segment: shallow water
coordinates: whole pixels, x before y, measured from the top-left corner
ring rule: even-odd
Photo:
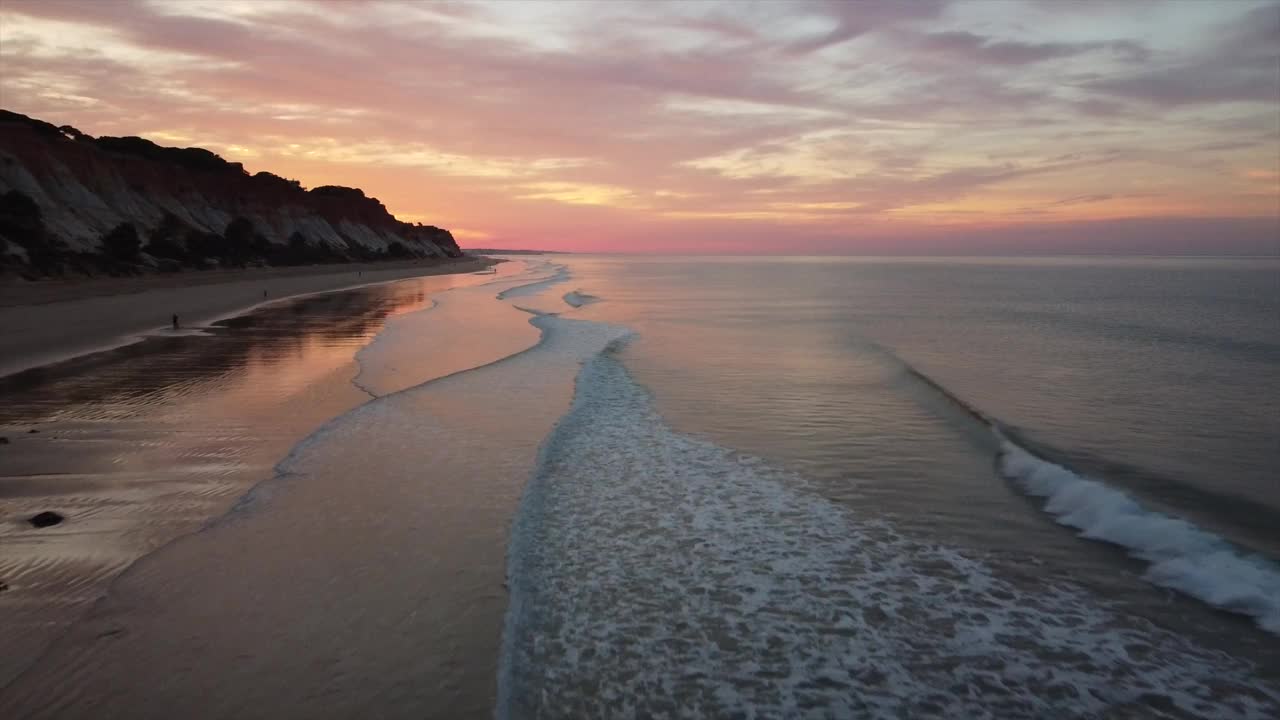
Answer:
[[[628,370],[604,384],[639,383],[655,400],[593,410],[592,421],[562,427],[549,447],[571,447],[544,464],[533,485],[548,494],[531,532],[526,600],[512,610],[552,636],[513,651],[512,716],[594,714],[670,711],[663,703],[677,695],[710,713],[759,706],[779,713],[920,714],[978,697],[965,714],[1008,717],[1105,713],[1267,716],[1276,711],[1280,582],[1275,529],[1277,402],[1258,389],[1277,384],[1280,302],[1276,261],[898,261],[569,258],[572,288],[602,298],[574,315],[632,327],[639,336],[617,355]],[[858,658],[930,665],[949,653],[957,631],[973,655],[1008,663],[985,682],[957,664],[940,676],[905,671],[878,705],[867,698],[881,691],[852,676],[837,679],[811,671],[814,657],[830,662],[824,671],[853,672]],[[883,633],[856,617],[843,626],[856,640],[847,652],[813,639],[837,629],[837,610],[866,608],[867,586],[878,587],[874,615],[922,591],[946,596],[948,606],[910,610]],[[1002,611],[967,581],[1001,587],[1026,635],[990,630]],[[813,497],[778,520],[778,500],[751,502],[761,483]],[[992,424],[1036,453],[1034,480],[1011,456]],[[751,642],[769,637],[781,648],[772,658],[793,675],[746,672],[768,654]],[[660,669],[705,664],[697,681],[638,670],[652,652]],[[799,580],[786,568],[749,569],[750,560],[772,552],[801,563]],[[770,598],[781,610],[759,617],[763,578],[790,585]],[[1218,695],[1213,668],[1236,667],[1242,685]],[[1160,663],[1107,649],[1138,637]],[[828,515],[858,547],[834,539],[807,520]],[[896,575],[847,566],[846,556],[896,564]],[[729,460],[735,453],[757,458],[768,469],[741,474]],[[1063,617],[1071,617],[1070,648],[1049,643]],[[638,654],[626,647],[650,636],[671,638]],[[1065,683],[1051,691],[1026,681],[1048,673]],[[562,537],[578,548],[608,547],[601,558],[554,544]],[[867,541],[866,526],[886,528],[893,540]],[[732,588],[740,562],[750,570],[741,592]],[[656,613],[647,625],[630,623],[647,605]],[[892,635],[909,632],[917,660]],[[1259,705],[1231,705],[1225,698],[1267,698]],[[1152,685],[1115,676],[1125,666]]]
[[[615,358],[594,359],[580,376],[574,410],[551,438],[522,510],[513,541],[510,643],[502,717],[715,717],[740,713],[764,717],[837,716],[1064,717],[1165,707],[1213,717],[1268,717],[1280,707],[1280,695],[1254,676],[1248,664],[1116,611],[1106,601],[1068,584],[1028,584],[980,558],[825,499],[801,478],[714,444],[677,433],[667,426]]]
[[[1008,556],[1010,564],[1038,563],[1099,585],[1107,594],[1149,606],[1146,615],[1182,614],[1183,604],[1150,596],[1139,564],[1128,564],[1109,547],[1084,543],[1029,509],[1044,505],[993,468],[1000,447],[987,422],[992,421],[1048,460],[1103,481],[1153,513],[1165,513],[1236,544],[1242,556],[1260,556],[1272,579],[1254,586],[1264,591],[1276,587],[1274,558],[1280,557],[1280,487],[1274,472],[1280,461],[1280,400],[1261,389],[1280,385],[1280,264],[1273,260],[958,260],[888,261],[792,258],[775,264],[755,259],[583,259],[574,264],[577,284],[609,299],[585,312],[636,328],[641,337],[623,357],[676,427],[773,459],[817,482],[825,495],[863,508],[931,537]],[[1105,541],[1130,544],[1124,532],[1095,528]],[[1202,599],[1218,596],[1210,577],[1201,583]]]

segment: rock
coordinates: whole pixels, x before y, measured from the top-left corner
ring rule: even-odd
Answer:
[[[6,582],[2,581],[0,581],[0,592],[3,592],[9,590],[9,586]]]
[[[59,524],[64,520],[64,516],[56,512],[50,511],[44,511],[34,516],[29,519],[30,524],[37,528],[44,528]]]
[[[6,437],[0,437],[0,445],[6,445],[10,443],[9,439]]]
[[[29,434],[36,434],[40,432],[38,429],[33,428],[28,431]]]

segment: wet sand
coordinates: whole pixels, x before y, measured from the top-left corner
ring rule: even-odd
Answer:
[[[0,548],[0,615],[5,618],[0,641],[0,707],[10,698],[8,683],[39,661],[46,647],[103,595],[111,581],[137,559],[202,526],[228,510],[247,489],[271,477],[288,450],[327,421],[370,400],[370,394],[351,382],[361,372],[356,355],[391,318],[432,307],[434,296],[448,289],[483,284],[519,268],[499,266],[499,273],[437,275],[314,295],[273,304],[194,334],[164,333],[131,345],[0,378],[0,436],[10,441],[0,447]],[[457,370],[493,359],[490,354],[507,350],[479,343],[449,354],[443,368]],[[25,519],[43,510],[54,510],[68,517],[61,525],[36,531]],[[335,282],[332,278],[311,278],[309,283]]]
[[[566,355],[548,373],[546,344],[485,366],[379,397],[333,421],[295,448],[275,478],[256,487],[246,501],[214,525],[152,553],[122,575],[107,598],[50,649],[41,662],[8,687],[0,710],[32,718],[269,718],[463,718],[491,716],[495,700],[500,640],[507,595],[503,584],[509,523],[544,436],[568,407],[578,358]],[[538,337],[525,316],[500,302],[484,309],[466,308],[474,331],[454,340],[505,351]],[[452,312],[443,300],[413,335],[431,334],[433,314]],[[530,330],[515,342],[503,338],[521,327]],[[432,369],[435,374],[458,364],[456,358]]]
[[[132,341],[136,336],[170,329],[172,315],[177,314],[183,326],[196,326],[245,311],[257,305],[299,295],[420,276],[472,272],[493,264],[487,257],[437,260],[179,273],[132,278],[57,280],[30,282],[7,281],[0,286],[0,377]]]

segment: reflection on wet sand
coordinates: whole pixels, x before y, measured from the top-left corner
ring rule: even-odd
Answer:
[[[370,398],[350,382],[357,372],[354,356],[391,316],[430,307],[432,294],[490,278],[448,274],[297,299],[221,323],[200,334],[153,337],[127,347],[0,379],[0,434],[10,442],[0,447],[0,547],[1,614],[5,619],[0,667],[0,687],[13,679],[71,621],[104,591],[106,583],[135,559],[218,516],[251,485],[272,476],[273,466],[291,446],[324,422]],[[26,519],[43,510],[55,510],[68,518],[61,525],[37,530]]]
[[[272,479],[257,486],[217,521],[150,554],[118,577],[107,594],[0,695],[0,716],[79,718],[365,717],[446,718],[487,716],[494,706],[501,632],[507,596],[503,583],[509,523],[543,439],[568,407],[579,363],[617,334],[567,322],[562,332],[548,335],[495,293],[526,278],[439,294],[433,310],[395,317],[358,356],[362,381],[378,397],[334,418],[293,447]]]

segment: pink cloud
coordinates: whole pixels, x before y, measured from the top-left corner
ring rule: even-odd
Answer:
[[[666,8],[620,3],[581,6],[581,18],[530,24],[504,16],[503,4],[466,6],[336,2],[248,6],[252,13],[219,17],[181,15],[180,7],[136,2],[12,2],[6,2],[0,88],[7,108],[97,134],[163,134],[206,145],[248,165],[318,184],[359,184],[397,212],[473,229],[502,244],[607,249],[857,252],[939,247],[995,248],[985,238],[1016,238],[1033,214],[1052,216],[1024,247],[1038,251],[1074,247],[1069,230],[1113,233],[1115,247],[1138,247],[1141,232],[1152,232],[1149,251],[1189,247],[1168,230],[1181,222],[1250,251],[1258,249],[1256,230],[1280,216],[1280,200],[1216,179],[1259,153],[1280,153],[1280,129],[1264,121],[1280,104],[1266,89],[1273,5],[1218,21],[1223,39],[1151,51],[1137,32],[1160,39],[1160,27],[1104,27],[1097,38],[1049,39],[966,19],[967,6],[939,2],[754,4],[735,14],[716,4]],[[1158,217],[1112,218],[1122,204],[1098,199],[1136,197],[1145,192],[1192,210]],[[80,46],[26,21],[74,23],[95,40]],[[1190,105],[1200,114],[1183,116],[1163,109]],[[1041,17],[1042,7],[1025,6],[1027,17]]]

